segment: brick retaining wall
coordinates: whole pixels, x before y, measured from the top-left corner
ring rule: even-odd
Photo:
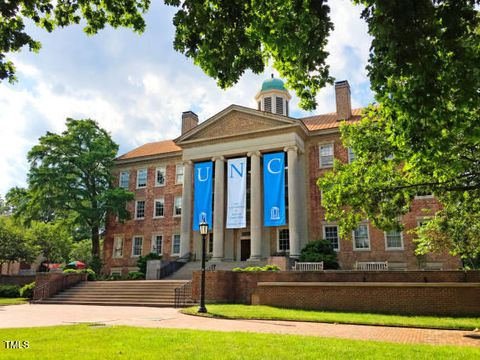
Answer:
[[[17,285],[22,286],[31,282],[35,281],[35,275],[0,275],[0,285]]]

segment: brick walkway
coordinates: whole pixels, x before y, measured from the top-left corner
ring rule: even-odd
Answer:
[[[166,308],[87,306],[81,305],[20,305],[0,307],[0,328],[49,326],[70,324],[86,322],[100,322],[109,325],[123,325],[147,327],[196,329],[201,330],[234,331],[303,335],[405,343],[418,343],[440,345],[455,345],[480,347],[480,332],[420,329],[351,325],[261,320],[229,320],[205,318],[180,314],[176,309]]]

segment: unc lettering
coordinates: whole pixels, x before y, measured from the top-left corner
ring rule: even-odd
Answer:
[[[239,169],[232,163],[230,167],[230,178],[233,178],[234,174],[234,170],[238,175],[239,177],[243,178],[244,168],[244,163],[240,163],[240,169]]]
[[[271,160],[267,163],[267,168],[269,173],[273,174],[277,174],[281,172],[281,167],[277,170],[279,171],[273,171],[272,168],[272,163],[275,161],[279,163],[280,166],[281,164],[281,159],[279,158],[275,158]]]
[[[209,173],[211,168],[209,167],[206,167],[202,168],[198,168],[198,179],[200,182],[204,182],[208,180],[209,178]],[[206,177],[204,178],[202,178],[202,170],[206,170]]]

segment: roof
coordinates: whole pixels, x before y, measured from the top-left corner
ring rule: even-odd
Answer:
[[[287,91],[282,80],[275,78],[265,80],[262,84],[261,91],[276,90]]]
[[[331,113],[328,113],[304,118],[300,119],[305,124],[309,131],[315,131],[319,130],[330,129],[339,127],[340,123],[338,120],[338,116],[335,111]],[[352,116],[346,120],[351,121],[358,121],[361,119],[361,115],[363,108],[352,109]]]
[[[125,160],[135,158],[144,157],[162,154],[177,152],[181,151],[181,148],[176,145],[173,140],[167,140],[163,141],[155,142],[145,144],[131,151],[124,154],[117,158],[117,160]]]

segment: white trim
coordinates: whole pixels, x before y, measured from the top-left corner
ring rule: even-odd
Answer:
[[[400,231],[401,247],[390,247],[388,246],[387,235],[387,231],[384,231],[385,249],[387,251],[403,251],[404,249],[404,244],[403,231]]]
[[[151,248],[150,246],[151,251],[159,255],[163,255],[164,245],[164,237],[162,233],[153,233],[152,235],[151,244]],[[156,238],[157,236],[161,236],[161,251],[162,252],[158,253],[155,251],[154,250],[154,245],[156,245]]]
[[[174,233],[172,234],[171,251],[171,256],[179,256],[180,254],[180,249],[181,235],[178,233]],[[178,253],[175,253],[174,250],[174,242],[175,236],[178,236],[179,240],[179,249]]]
[[[175,168],[175,185],[183,185],[184,181],[185,181],[184,174],[184,167],[183,163],[176,163]],[[182,182],[179,182],[177,181],[178,177],[178,168],[181,166],[183,170],[182,173]]]
[[[425,199],[432,199],[434,198],[434,194],[432,192],[431,194],[425,195],[415,195],[414,199],[418,200]]]
[[[336,252],[340,252],[340,240],[339,231],[339,227],[337,224],[333,224],[327,223],[322,225],[323,237],[324,240],[329,240],[327,239],[326,238],[326,234],[325,227],[336,227],[337,229],[337,239],[338,247],[336,250],[334,247],[334,251]]]
[[[112,255],[112,259],[119,259],[123,258],[124,252],[124,238],[123,234],[122,236],[116,235],[118,236],[114,236],[113,242]],[[121,254],[120,256],[116,256],[116,245],[117,239],[120,239],[121,241]]]
[[[134,219],[137,220],[141,220],[145,219],[146,204],[146,200],[145,200],[139,199],[141,200],[135,200],[135,208]],[[137,217],[137,211],[138,203],[139,201],[143,201],[144,203],[144,216],[142,217]]]
[[[166,165],[162,165],[157,167],[156,166],[155,173],[155,187],[163,187],[166,185],[167,177],[167,169]],[[157,180],[158,180],[158,175],[157,177],[158,171],[161,169],[163,169],[164,177],[164,182],[163,184],[159,184]]]
[[[142,235],[136,235],[132,236],[132,247],[131,256],[132,258],[136,258],[141,256],[143,252],[144,238]],[[134,255],[135,239],[136,238],[140,238],[142,239],[141,246],[141,251],[139,255]]]
[[[137,168],[136,181],[136,189],[142,189],[147,187],[148,183],[148,168],[139,168],[138,170]],[[139,172],[145,170],[147,175],[146,177],[145,186],[139,186]]]
[[[182,195],[176,195],[174,196],[173,209],[173,217],[181,217],[182,215],[182,210],[183,212],[182,206],[182,202],[183,200]],[[179,198],[180,198],[180,206],[181,212],[180,214],[176,214],[176,199]]]
[[[319,168],[322,169],[326,169],[333,168],[333,163],[335,159],[334,148],[334,143],[332,142],[326,142],[324,143],[319,143],[318,146],[319,164]],[[322,147],[326,147],[327,146],[331,146],[332,150],[332,164],[330,165],[322,165],[322,158],[321,151]]]
[[[153,214],[153,218],[156,219],[160,219],[165,217],[165,199],[163,196],[155,199],[154,198]],[[162,203],[163,201],[163,215],[161,216],[156,216],[156,203],[161,201]]]
[[[284,227],[278,227],[277,230],[277,239],[276,244],[277,252],[280,253],[282,252],[289,253],[290,249],[290,242],[288,245],[289,249],[287,250],[281,250],[279,246],[280,236],[280,231],[285,230],[287,230],[289,235],[288,237],[288,241],[290,241],[290,236],[289,229],[288,225],[287,227],[283,226]]]
[[[357,248],[356,246],[355,235],[355,231],[352,231],[353,252],[354,251],[370,251],[371,249],[371,241],[370,236],[369,227],[368,223],[362,223],[357,226],[360,226],[365,225],[367,228],[367,234],[368,244],[368,248]]]

